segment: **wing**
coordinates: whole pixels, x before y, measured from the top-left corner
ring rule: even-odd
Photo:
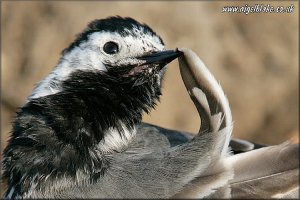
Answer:
[[[143,134],[143,137],[147,138],[156,143],[157,143],[157,140],[164,138],[163,140],[167,139],[168,143],[164,145],[168,145],[172,147],[178,145],[188,142],[194,138],[196,134],[184,131],[180,131],[171,129],[164,128],[159,126],[148,123],[143,122],[138,125],[137,126],[137,134]],[[255,143],[253,142],[237,138],[231,138],[229,145],[232,152],[234,154],[242,153],[268,146],[269,145]],[[150,136],[153,135],[151,134],[156,135],[155,138]],[[151,147],[153,145],[151,142]],[[152,131],[148,130],[152,129]]]
[[[137,134],[142,134],[146,137],[148,136],[144,134],[147,132],[147,134],[155,134],[152,132],[149,133],[149,128],[152,128],[156,135],[159,135],[167,139],[169,144],[171,147],[185,143],[190,141],[190,140],[196,135],[188,132],[174,130],[165,128],[151,124],[141,122],[137,127]]]

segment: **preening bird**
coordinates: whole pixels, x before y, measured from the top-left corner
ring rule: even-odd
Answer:
[[[6,198],[180,198],[255,197],[284,197],[296,195],[298,184],[295,174],[299,172],[298,157],[299,144],[292,145],[287,143],[255,149],[255,144],[230,137],[233,128],[231,112],[228,101],[221,87],[198,56],[191,50],[182,48],[174,50],[166,50],[163,41],[149,26],[140,23],[131,18],[111,17],[92,21],[70,46],[64,50],[56,67],[36,86],[25,105],[19,110],[13,125],[11,137],[3,153],[3,180],[7,183]],[[172,130],[141,122],[143,112],[149,113],[161,96],[161,85],[167,64],[178,57],[181,75],[187,90],[196,107],[201,118],[201,128],[196,136],[188,133]],[[233,154],[231,150],[243,153]]]

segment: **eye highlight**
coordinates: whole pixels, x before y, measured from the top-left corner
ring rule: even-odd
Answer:
[[[119,47],[117,43],[110,41],[106,43],[105,43],[103,47],[104,52],[108,54],[115,54],[119,52]]]

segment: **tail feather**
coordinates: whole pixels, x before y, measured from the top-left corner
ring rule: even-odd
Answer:
[[[192,93],[197,100],[197,104],[198,102],[202,107],[203,109],[206,113],[206,115],[210,124],[211,131],[214,132],[218,131],[220,129],[222,122],[223,119],[222,116],[223,113],[220,112],[213,115],[210,110],[210,107],[208,102],[207,97],[204,92],[200,89],[195,87],[195,88],[192,89]]]
[[[200,134],[210,134],[214,141],[214,145],[209,153],[211,157],[210,166],[196,178],[187,185],[182,191],[177,194],[174,198],[202,198],[213,194],[218,188],[222,188],[222,192],[217,193],[225,195],[229,193],[230,189],[225,186],[233,176],[232,166],[230,168],[230,163],[226,163],[225,159],[228,155],[228,149],[232,128],[232,120],[231,113],[227,99],[221,87],[208,70],[204,64],[196,54],[190,50],[186,49],[182,49],[184,56],[179,58],[181,75],[187,89],[197,109],[201,119],[201,123]]]
[[[250,198],[248,197],[255,198],[275,198],[281,195],[283,195],[296,188],[298,188],[299,180],[299,169],[294,169],[292,170],[288,170],[283,172],[265,176],[241,182],[230,184],[231,190],[231,194],[232,198]]]
[[[231,112],[228,101],[220,85],[216,80],[202,61],[191,49],[180,49],[185,55],[179,58],[180,71],[183,81],[197,109],[201,119],[201,127],[199,132],[205,130],[205,132],[215,132],[228,127],[232,127],[232,117]],[[226,133],[226,138],[224,141],[221,155],[225,156],[228,152],[228,148],[231,136],[231,131]]]
[[[299,144],[291,144],[286,142],[279,145],[271,146],[258,149],[228,157],[226,162],[228,162],[234,167],[234,178],[229,181],[231,189],[232,198],[247,198],[251,197],[256,198],[272,198],[296,195],[300,194],[294,192],[299,187]]]
[[[299,191],[300,187],[299,189],[299,185],[286,192],[279,193],[273,196],[274,198],[283,199],[290,199],[295,198],[299,199],[300,198]]]

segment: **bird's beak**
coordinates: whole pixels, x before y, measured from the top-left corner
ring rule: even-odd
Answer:
[[[183,54],[182,52],[177,49],[175,50],[169,50],[158,52],[152,53],[152,54],[140,57],[138,59],[146,61],[144,64],[161,64],[165,65],[169,63],[175,59]]]

